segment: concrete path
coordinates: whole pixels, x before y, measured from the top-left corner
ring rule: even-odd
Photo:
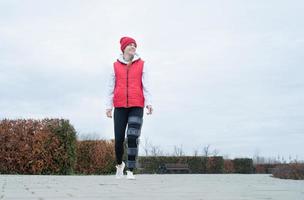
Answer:
[[[105,200],[109,199],[113,200],[117,199],[130,200],[180,200],[272,200],[304,200],[304,181],[288,180],[284,180],[270,177],[270,175],[258,175],[254,174],[250,175],[238,174],[182,174],[178,175],[174,174],[170,175],[136,175],[137,180],[115,179],[114,175],[102,176],[48,176],[26,175],[0,175],[0,200],[69,200],[73,199],[82,200]]]

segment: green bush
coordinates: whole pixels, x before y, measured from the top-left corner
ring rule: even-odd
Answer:
[[[253,160],[249,158],[237,158],[233,160],[234,170],[235,168],[235,173],[243,173],[248,174],[253,173]]]
[[[54,157],[54,161],[58,163],[62,163],[60,165],[60,170],[57,172],[60,174],[70,174],[74,173],[74,169],[76,162],[76,132],[74,128],[69,122],[69,120],[65,120],[61,119],[62,120],[56,120],[54,124],[50,124],[49,127],[53,133],[57,136],[61,144],[61,147],[58,147],[64,149],[66,153],[62,156]]]
[[[139,169],[137,169],[138,174],[139,173],[162,173],[162,166],[163,168],[166,163],[179,163],[188,164],[191,173],[222,173],[224,168],[223,159],[222,157],[209,157],[195,156],[139,156],[138,161],[139,165]]]

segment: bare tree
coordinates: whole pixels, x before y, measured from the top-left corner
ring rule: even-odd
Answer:
[[[152,143],[148,137],[145,137],[144,140],[144,142],[142,147],[144,151],[146,157],[147,156],[163,156],[164,154],[164,153],[161,148],[160,146],[154,145]]]
[[[208,144],[208,145],[203,147],[203,156],[206,157],[211,156],[209,155],[216,156],[219,154],[219,150],[215,149],[211,152],[210,144]]]
[[[256,164],[263,164],[267,163],[267,158],[262,156],[260,156],[260,150],[258,149],[256,149],[253,156],[253,163]],[[273,162],[269,157],[268,159],[268,163],[269,163]]]
[[[145,154],[145,156],[149,156],[149,153],[152,145],[148,137],[145,137],[144,139],[144,143],[143,147]]]
[[[163,155],[163,151],[161,150],[160,146],[151,145],[151,151],[150,151],[152,156],[162,156]]]
[[[260,151],[257,149],[256,149],[253,156],[253,164],[260,164],[261,160],[260,162],[260,155],[259,157]]]
[[[184,154],[182,145],[179,146],[179,147],[175,145],[174,147],[174,151],[173,155],[176,156],[184,156]]]
[[[199,151],[196,147],[193,151],[193,156],[196,156],[194,157],[198,156],[199,152],[198,154]]]
[[[213,156],[217,156],[219,154],[219,150],[215,149],[214,149],[212,153]]]
[[[203,156],[208,157],[210,153],[209,152],[210,145],[208,144],[207,146],[203,147]]]

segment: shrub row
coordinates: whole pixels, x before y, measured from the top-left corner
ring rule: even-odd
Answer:
[[[278,178],[287,179],[303,180],[304,178],[304,164],[302,163],[293,163],[289,164],[282,164],[277,166],[273,169],[272,174],[273,176]]]
[[[280,165],[282,164],[256,164],[254,169],[255,171],[253,172],[257,173],[266,174],[271,174],[273,170],[276,166]]]
[[[0,121],[0,173],[11,174],[71,174],[75,173],[82,174],[100,174],[113,173],[115,170],[114,140],[107,141],[103,140],[77,141],[74,127],[70,124],[68,120],[60,119],[49,119],[37,120],[27,119],[9,120],[5,119]]]
[[[209,157],[189,156],[140,156],[138,159],[138,167],[139,165],[138,172],[141,173],[161,173],[161,167],[165,165],[167,163],[179,163],[188,164],[191,173],[223,173],[224,171],[224,162],[222,157],[221,156],[213,157]]]
[[[230,159],[225,160],[220,156],[207,157],[193,156],[159,156],[155,157],[149,156],[140,156],[138,159],[138,173],[160,173],[160,169],[164,164],[169,163],[183,163],[188,165],[190,169],[191,173],[253,173],[254,171],[253,163],[252,159],[246,158],[239,158],[232,160],[228,160]]]
[[[75,130],[68,120],[58,119],[52,119],[34,120],[30,119],[26,120],[21,119],[17,120],[9,120],[5,119],[0,121],[0,173],[14,174],[18,173],[23,174],[72,174],[75,162],[75,143],[76,139]]]
[[[253,164],[253,160],[249,158],[237,158],[233,160],[234,172],[237,173],[243,173],[248,174],[253,173],[254,169]]]
[[[13,173],[28,174],[70,174],[74,173],[83,174],[106,174],[115,172],[115,161],[114,140],[104,141],[106,140],[93,140],[77,141],[75,130],[68,120],[60,119],[52,119],[34,120],[30,119],[24,120],[7,120],[5,119],[0,121],[0,173],[5,173],[9,174]],[[137,173],[160,173],[160,167],[167,163],[188,163],[191,173],[270,173],[274,169],[275,165],[256,165],[254,168],[252,159],[246,158],[239,158],[232,160],[227,159],[225,160],[220,156],[209,157],[193,156],[140,156],[137,158],[138,166]],[[126,142],[125,140],[124,155],[123,159],[127,161],[126,148]]]
[[[107,141],[105,140],[90,140],[92,141],[86,140],[88,141],[77,141],[77,161],[76,165],[75,170],[76,173],[85,174],[105,174],[112,173],[116,170],[115,165],[115,163],[114,140]]]

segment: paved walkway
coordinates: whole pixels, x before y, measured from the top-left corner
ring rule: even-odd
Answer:
[[[284,180],[270,177],[270,175],[258,175],[254,174],[250,175],[240,174],[182,174],[178,175],[174,174],[166,175],[136,175],[137,180],[115,179],[114,175],[102,176],[48,176],[26,175],[0,175],[0,200],[59,200],[83,199],[84,200],[104,200],[109,199],[113,200],[118,199],[129,200],[172,200],[245,200],[304,200],[304,181],[288,180]]]

